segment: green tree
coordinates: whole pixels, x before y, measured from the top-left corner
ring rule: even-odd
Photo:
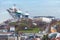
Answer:
[[[9,25],[14,26],[18,23],[15,22],[11,22],[10,24],[9,22]]]

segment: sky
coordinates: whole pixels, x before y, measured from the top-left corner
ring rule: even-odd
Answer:
[[[55,16],[56,18],[60,18],[60,0],[0,0],[0,22],[4,22],[2,21],[12,18],[6,10],[7,9],[13,6],[13,4],[16,4],[16,7],[19,8],[24,12],[28,11],[30,15],[30,17],[37,16]]]

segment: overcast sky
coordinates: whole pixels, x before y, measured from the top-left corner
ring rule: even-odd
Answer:
[[[1,21],[11,18],[11,17],[6,10],[7,9],[13,6],[13,4],[16,4],[17,8],[20,8],[23,12],[28,11],[29,12],[31,17],[34,16],[54,16],[58,18],[60,18],[60,0],[0,0],[0,21]]]

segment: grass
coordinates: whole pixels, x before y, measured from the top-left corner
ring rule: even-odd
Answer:
[[[39,28],[33,28],[25,30],[21,30],[18,32],[29,33],[38,33],[39,32]]]

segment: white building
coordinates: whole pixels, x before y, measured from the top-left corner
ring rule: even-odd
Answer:
[[[14,26],[10,26],[10,31],[13,32],[15,31],[15,27]]]
[[[25,18],[29,18],[29,13],[26,12],[24,15]]]
[[[50,23],[54,18],[55,20],[55,17],[49,16],[35,16],[33,19],[37,21],[41,21],[43,22]]]

